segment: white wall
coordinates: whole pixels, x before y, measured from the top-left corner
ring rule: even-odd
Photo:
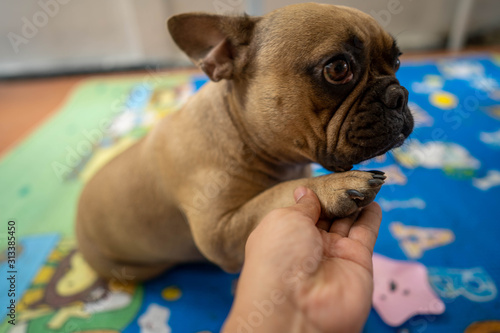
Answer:
[[[165,28],[165,19],[173,14],[191,11],[223,11],[233,8],[240,11],[245,10],[253,14],[260,14],[298,1],[292,0],[75,0],[1,0],[0,4],[0,76],[11,75],[18,73],[57,71],[61,69],[96,68],[105,68],[136,65],[148,62],[159,62],[186,61],[173,44]],[[322,0],[326,3],[349,5],[381,18],[387,30],[396,36],[403,49],[438,47],[447,35],[454,12],[457,0],[399,0],[398,14],[381,15],[389,13],[389,4],[397,0]],[[470,28],[478,30],[490,26],[500,27],[500,0],[476,0]]]

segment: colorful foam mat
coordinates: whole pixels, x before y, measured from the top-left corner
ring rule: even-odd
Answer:
[[[203,76],[178,72],[170,75],[155,73],[124,79],[93,79],[80,84],[68,98],[61,110],[0,161],[0,252],[0,304],[0,332],[194,332],[218,332],[230,308],[237,277],[208,264],[181,265],[146,284],[135,284],[124,276],[104,282],[89,268],[75,248],[73,230],[77,199],[84,184],[103,164],[147,133],[157,120],[179,108],[206,80]],[[475,56],[408,63],[399,68],[398,79],[410,92],[410,106],[415,117],[416,128],[407,144],[385,155],[360,164],[357,169],[378,169],[386,172],[389,178],[377,197],[384,216],[374,255],[374,282],[373,308],[363,332],[500,332],[500,300],[498,296],[500,281],[500,219],[496,208],[500,198],[500,55],[485,54]],[[7,241],[13,235],[16,241],[15,260]],[[328,172],[315,164],[315,176]]]

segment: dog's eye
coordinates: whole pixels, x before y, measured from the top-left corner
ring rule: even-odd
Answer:
[[[400,67],[400,60],[398,57],[395,62],[394,67],[395,71],[397,71]]]
[[[330,83],[335,84],[343,84],[349,82],[353,78],[353,74],[347,61],[340,59],[332,62],[325,66],[323,70],[324,76],[326,80]]]

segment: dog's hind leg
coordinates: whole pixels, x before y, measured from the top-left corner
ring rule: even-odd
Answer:
[[[137,263],[115,260],[107,256],[100,251],[96,245],[91,242],[79,239],[78,245],[78,249],[89,266],[101,276],[109,280],[119,282],[123,284],[140,282],[146,280],[156,277],[169,268],[175,265],[175,262],[142,263]],[[77,238],[85,237],[81,233],[77,232]]]

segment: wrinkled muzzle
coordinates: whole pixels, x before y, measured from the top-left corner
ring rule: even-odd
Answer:
[[[351,110],[344,124],[344,143],[345,151],[342,155],[348,160],[348,164],[355,164],[367,159],[380,155],[393,148],[400,146],[413,130],[414,122],[408,104],[408,92],[394,77],[389,77],[384,79],[380,79],[373,84],[368,84],[369,90],[365,91],[361,98],[361,102],[355,110]]]

